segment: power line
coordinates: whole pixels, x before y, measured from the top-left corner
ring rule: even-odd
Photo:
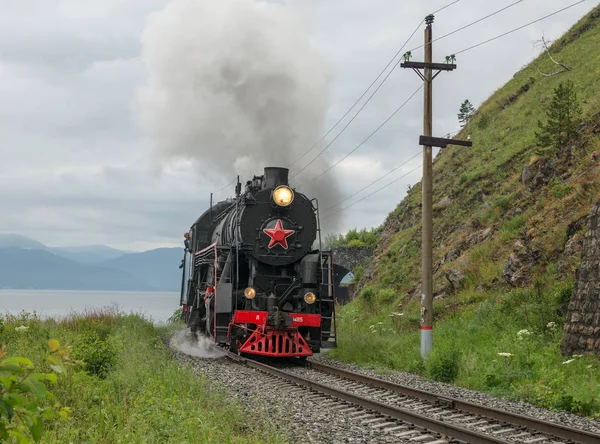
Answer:
[[[588,0],[581,0],[577,2],[559,10],[545,16],[539,19],[533,21],[514,29],[492,38],[462,50],[454,53],[456,55],[465,52],[483,45],[517,31],[531,25],[562,12],[587,1]]]
[[[231,185],[236,181],[236,178],[233,179],[233,180],[223,187],[216,192],[220,192],[222,191]]]
[[[343,120],[356,106],[388,68],[394,61],[420,27],[424,20],[422,20],[404,44],[389,61],[388,63],[373,81],[342,117],[333,125],[329,131],[325,134],[307,151],[290,164],[288,168],[293,165],[311,151],[332,132],[334,128],[338,126]],[[339,136],[362,110],[387,79],[393,70],[391,70],[375,91],[367,100],[361,108],[353,117],[332,142],[336,140]],[[330,143],[323,151],[332,144]]]
[[[531,25],[539,22],[585,2],[587,0],[581,0],[570,5],[545,16],[518,27],[492,38],[454,53],[455,55],[466,52],[510,34]],[[393,184],[420,168],[418,165],[416,168],[401,176],[389,183],[360,199],[324,217],[323,219],[327,219],[356,204],[363,201]],[[439,40],[453,34],[474,24],[492,16],[517,4],[522,2],[524,0],[520,0],[498,11],[450,33],[440,37],[434,41]],[[325,210],[325,212],[344,202],[385,177],[398,168],[396,168],[359,191],[355,193],[343,201]],[[415,49],[415,50],[425,46],[423,45]],[[412,157],[415,158],[418,154]]]
[[[391,74],[395,68],[395,66],[386,76],[369,98],[352,118],[336,136],[333,140],[326,145],[313,160],[306,165],[291,178],[293,178],[297,176],[305,170],[333,144],[337,139],[353,121],[384,83]],[[432,41],[433,42],[444,38],[454,34],[502,12],[524,1],[525,0],[519,0],[517,1],[481,18],[447,34],[443,35]],[[378,77],[379,78],[396,57],[399,55],[402,50],[414,35],[423,22],[422,20],[407,41],[402,47],[394,56]],[[457,0],[434,12],[434,14],[461,1]],[[312,179],[316,179],[339,163],[339,162]],[[411,50],[411,52],[417,49],[424,47],[424,44]],[[326,135],[316,143],[318,144],[327,135]],[[378,80],[376,79],[374,83],[369,86],[369,88]],[[346,156],[340,160],[342,161],[348,156]],[[354,152],[358,147],[350,153]]]
[[[432,15],[437,14],[437,13],[442,11],[451,6],[459,2],[461,0],[456,0],[451,3],[431,13]]]
[[[330,130],[326,133],[308,150],[287,166],[289,168],[311,151],[335,129],[343,120],[356,106],[395,60],[401,52],[418,30],[424,21],[422,19],[402,47],[397,51],[387,64],[369,86],[365,90],[361,95],[339,120],[332,126]],[[296,177],[318,158],[341,134],[352,122],[381,87],[389,77],[395,68],[395,66],[386,76],[381,83],[371,95],[359,110],[329,144],[308,164],[292,177]],[[378,128],[357,147],[350,154],[361,146],[396,114],[402,108],[400,107]],[[452,6],[462,0],[456,0],[431,13],[436,14]],[[235,182],[235,177],[233,180],[215,192],[220,193]],[[318,176],[319,177],[332,168],[330,168]],[[341,163],[348,155],[340,160]]]
[[[518,4],[523,2],[525,0],[519,0],[515,2],[481,18],[473,22],[472,22],[446,34],[432,40],[432,43],[440,40],[457,33],[476,24],[481,22],[502,12]],[[414,48],[415,49],[410,50],[411,52],[424,47],[424,44],[419,46]]]
[[[296,177],[305,170],[321,156],[339,137],[355,119],[366,106],[387,80],[396,67],[394,66],[388,73],[377,87],[360,108],[335,137],[307,164],[296,173],[292,178]],[[422,20],[407,40],[397,52],[380,74],[359,99],[359,101],[376,82],[385,71],[394,61],[418,30],[423,22]],[[332,128],[326,135],[321,138],[318,143],[301,157],[302,157],[314,148],[319,143],[331,132]],[[359,102],[357,101],[351,109]],[[343,119],[342,117],[338,123]]]
[[[347,198],[324,210],[324,214],[325,213],[339,205],[340,205],[375,184],[391,174],[414,159],[421,155],[421,149],[416,154],[404,162],[394,168],[384,175],[382,176],[348,197]]]
[[[422,89],[423,85],[420,85],[408,99],[399,107],[381,124],[370,134],[352,150],[343,157],[338,161],[332,165],[316,176],[311,179],[311,182],[319,178],[325,174],[339,164],[356,151],[365,143],[384,126],[415,96],[418,92]]]
[[[237,177],[230,182],[226,185],[221,188],[215,192],[215,194],[219,193],[226,189],[226,188],[230,186],[231,186],[235,181],[236,183]]]
[[[339,120],[308,150],[290,164],[288,165],[288,169],[319,145],[346,117],[358,104],[379,79],[392,64],[418,30],[424,21],[422,19],[415,29],[404,44],[394,55],[369,86],[365,90],[361,95]],[[459,2],[461,0],[456,0],[433,12],[435,14]],[[350,120],[352,121],[370,100],[374,94],[372,94],[367,100],[366,102],[356,115]],[[389,73],[377,89],[378,90],[385,81],[386,81],[390,74]],[[349,126],[347,124],[336,138]]]
[[[329,215],[324,217],[323,219],[327,219],[356,204],[370,197],[388,187],[405,177],[421,168],[421,164],[419,166],[399,177],[393,181],[382,187],[353,203],[344,207],[337,211]]]
[[[339,120],[308,150],[287,166],[289,168],[310,152],[333,131],[356,106],[385,72],[395,60],[415,34],[418,31],[424,20],[421,21],[404,44],[394,55],[383,69],[361,95]],[[361,111],[385,82],[391,73],[391,70],[376,90],[367,100],[361,108],[351,120],[334,139],[332,143],[335,141]],[[450,3],[435,11],[431,14],[435,14],[452,6],[462,0],[455,0]],[[235,177],[232,181],[217,191],[218,194],[236,181]],[[292,178],[296,176],[307,167],[310,163],[292,177]],[[326,149],[332,144],[330,143],[325,149]],[[324,150],[317,156],[318,158]]]
[[[457,134],[464,130],[465,128],[466,127],[462,127],[453,131],[448,132],[444,133],[450,136],[451,134],[452,136]]]

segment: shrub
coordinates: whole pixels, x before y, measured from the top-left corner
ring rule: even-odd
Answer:
[[[353,248],[366,247],[367,245],[365,242],[359,239],[352,239],[347,243],[347,247]]]
[[[378,241],[379,235],[383,227],[380,226],[369,230],[365,229],[360,230],[354,229],[350,230],[344,235],[337,235],[329,234],[325,236],[324,244],[326,248],[341,247],[357,247],[376,246]]]
[[[0,370],[0,442],[8,441],[10,437],[20,443],[39,442],[44,431],[44,420],[48,421],[54,419],[58,415],[63,419],[67,418],[70,409],[66,407],[61,407],[59,403],[53,401],[51,406],[45,406],[48,402],[57,400],[55,395],[48,390],[44,382],[57,383],[58,375],[66,372],[67,366],[75,365],[70,358],[70,348],[62,347],[57,340],[52,339],[47,342],[50,352],[46,357],[46,361],[51,365],[53,372],[47,373],[38,373],[32,361],[27,358],[21,357],[5,358],[8,352],[5,343],[0,350]]]
[[[372,287],[366,287],[361,293],[360,295],[361,299],[362,299],[368,303],[369,305],[372,304],[374,295],[374,291]]]
[[[489,115],[485,114],[482,114],[478,122],[477,123],[477,127],[481,130],[483,130],[487,128],[489,124],[491,119],[490,119]]]
[[[574,287],[573,282],[567,282],[557,290],[556,289],[555,297],[558,304],[565,304],[570,302],[573,293]]]
[[[181,321],[181,319],[183,311],[183,307],[178,307],[174,312],[168,319],[167,322],[170,325],[176,324]]]
[[[454,381],[458,375],[460,364],[460,355],[458,351],[454,349],[447,350],[435,351],[431,353],[426,362],[426,368],[428,375],[435,380],[448,383]]]
[[[385,288],[387,289],[381,289],[379,292],[379,298],[382,303],[386,304],[394,300],[396,293],[393,289]]]
[[[81,334],[74,350],[74,356],[78,359],[84,361],[84,368],[89,374],[97,376],[104,379],[117,362],[117,355],[118,351],[113,343],[109,342],[108,338],[103,339],[98,332],[94,330],[90,330]]]

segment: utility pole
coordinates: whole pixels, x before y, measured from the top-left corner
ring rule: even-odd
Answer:
[[[422,211],[422,279],[421,310],[421,355],[424,360],[433,348],[433,280],[432,257],[433,253],[432,230],[432,147],[450,144],[465,144],[465,142],[434,138],[432,136],[432,82],[441,71],[451,71],[456,69],[456,65],[447,63],[432,63],[432,26],[434,19],[434,15],[428,15],[425,19],[426,26],[425,31],[425,62],[413,62],[407,61],[401,64],[401,68],[411,68],[424,80],[424,110],[423,133],[419,142],[423,147]],[[433,70],[437,70],[436,75],[433,74]],[[423,74],[418,70],[423,69]]]
[[[421,355],[424,359],[432,350],[433,344],[433,301],[432,252],[432,146],[423,146],[423,169],[422,192],[422,284],[421,307]],[[427,65],[424,69],[424,118],[423,133],[426,137],[432,135],[432,68]],[[432,25],[434,18],[432,14],[426,18],[425,39],[425,64],[432,64]]]

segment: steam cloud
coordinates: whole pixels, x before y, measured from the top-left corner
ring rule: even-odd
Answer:
[[[141,122],[155,144],[155,160],[160,166],[176,158],[190,160],[205,174],[220,184],[230,182],[238,173],[242,182],[262,173],[264,166],[288,166],[315,144],[320,137],[330,96],[330,70],[324,59],[310,43],[309,34],[296,11],[289,5],[259,2],[254,0],[172,0],[163,10],[150,16],[142,36],[143,56],[149,75],[148,84],[140,90]],[[319,158],[291,183],[310,197],[318,197],[321,211],[343,200],[338,187],[330,173],[312,184],[310,179],[329,166],[325,158]],[[320,145],[290,168],[290,178],[320,151]],[[321,221],[323,228],[334,228],[338,220],[336,216]]]
[[[224,352],[216,347],[207,337],[203,336],[196,337],[189,329],[175,331],[169,341],[171,347],[185,354],[201,358],[218,358],[224,356]]]

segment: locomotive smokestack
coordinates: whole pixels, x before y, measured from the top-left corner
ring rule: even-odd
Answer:
[[[268,189],[275,188],[281,185],[288,185],[288,177],[289,169],[280,167],[264,167],[264,176],[263,189]]]

